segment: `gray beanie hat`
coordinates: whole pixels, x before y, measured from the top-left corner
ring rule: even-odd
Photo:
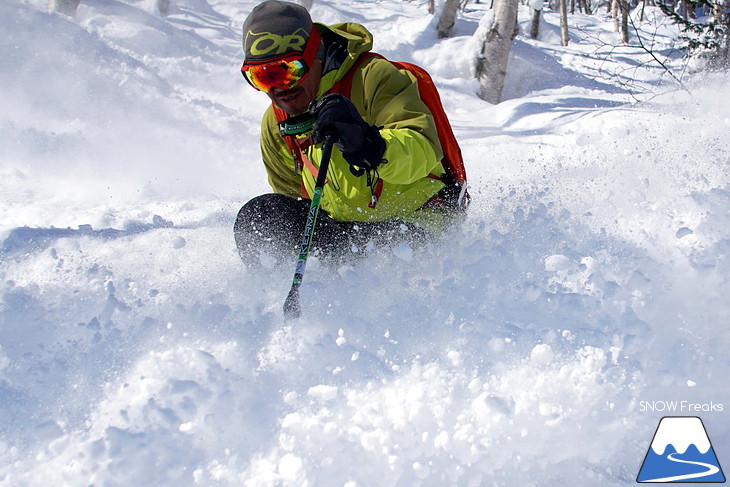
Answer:
[[[313,22],[307,10],[302,6],[294,3],[277,0],[267,0],[255,7],[243,24],[243,48],[245,56],[245,63],[263,61],[295,52],[303,53],[313,27]]]

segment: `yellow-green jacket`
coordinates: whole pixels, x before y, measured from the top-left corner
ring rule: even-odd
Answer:
[[[385,59],[372,58],[363,62],[353,79],[350,99],[368,124],[383,127],[379,132],[387,144],[384,158],[388,161],[377,168],[383,183],[382,192],[375,208],[368,208],[372,193],[365,176],[354,176],[338,149],[333,150],[327,177],[328,181],[321,200],[321,206],[331,217],[341,221],[370,221],[401,220],[428,224],[430,218],[418,209],[443,187],[443,183],[428,174],[439,176],[444,172],[440,161],[443,155],[435,124],[430,112],[419,96],[416,79],[409,72],[399,70]],[[301,196],[302,183],[308,195],[313,195],[315,178],[306,168],[297,173],[292,155],[280,134],[273,110],[270,106],[264,115],[262,123],[261,150],[269,181],[274,192],[294,197]],[[321,34],[331,31],[346,39],[348,55],[338,69],[323,74],[316,97],[324,95],[353,65],[359,55],[370,50],[372,46],[372,36],[363,25],[352,23],[330,25],[314,24]],[[319,168],[323,147],[319,144],[306,150],[306,156]]]

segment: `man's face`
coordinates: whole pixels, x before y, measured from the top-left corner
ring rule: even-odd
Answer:
[[[278,88],[272,88],[267,94],[274,104],[291,116],[298,115],[307,111],[309,105],[316,97],[321,77],[322,61],[316,58],[312,64],[310,71],[304,79],[293,88],[286,90]]]

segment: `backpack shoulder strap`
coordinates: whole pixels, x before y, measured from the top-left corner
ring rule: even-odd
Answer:
[[[301,171],[305,166],[311,171],[314,169],[314,176],[316,180],[316,168],[302,151],[302,148],[294,136],[281,134],[291,154],[294,161],[294,170],[297,172]],[[287,120],[288,116],[286,112],[276,106],[272,102],[272,109],[275,115],[278,125]],[[303,181],[302,179],[300,194],[305,198],[310,199],[310,197],[307,192]]]
[[[368,51],[368,52],[363,53],[358,57],[353,65],[340,80],[339,79],[327,93],[339,93],[349,98],[355,74],[363,63],[367,60],[375,57],[385,59],[384,56],[377,53]]]
[[[281,134],[293,157],[295,165],[295,170],[300,171],[302,166],[301,156],[301,152],[298,147],[293,137]],[[277,124],[281,124],[283,122],[287,120],[288,116],[285,111],[281,109],[276,106],[273,102],[271,106],[276,118]]]

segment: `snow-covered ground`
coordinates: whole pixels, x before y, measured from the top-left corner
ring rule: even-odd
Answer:
[[[701,415],[721,464],[730,464],[730,357],[730,143],[730,83],[726,75],[691,74],[675,50],[676,31],[650,8],[640,26],[645,44],[686,83],[686,92],[636,44],[622,48],[605,13],[571,16],[571,45],[560,47],[556,13],[546,10],[540,40],[529,40],[529,10],[520,8],[522,35],[514,41],[504,101],[496,107],[478,99],[471,73],[487,5],[471,3],[457,23],[455,37],[439,41],[424,1],[315,0],[312,15],[323,22],[361,21],[376,35],[375,49],[393,59],[415,61],[433,73],[467,160],[473,203],[464,226],[422,250],[399,246],[335,268],[311,258],[302,288],[303,318],[286,323],[281,307],[291,282],[294,262],[262,272],[247,271],[239,261],[230,230],[239,206],[268,189],[258,150],[259,120],[268,98],[250,89],[240,77],[240,28],[254,0],[173,0],[169,16],[160,16],[152,0],[83,1],[74,19],[45,12],[45,0],[0,1],[0,192],[0,286],[0,484],[11,486],[200,486],[632,485],[662,415]],[[681,410],[647,412],[647,406],[677,400]]]

